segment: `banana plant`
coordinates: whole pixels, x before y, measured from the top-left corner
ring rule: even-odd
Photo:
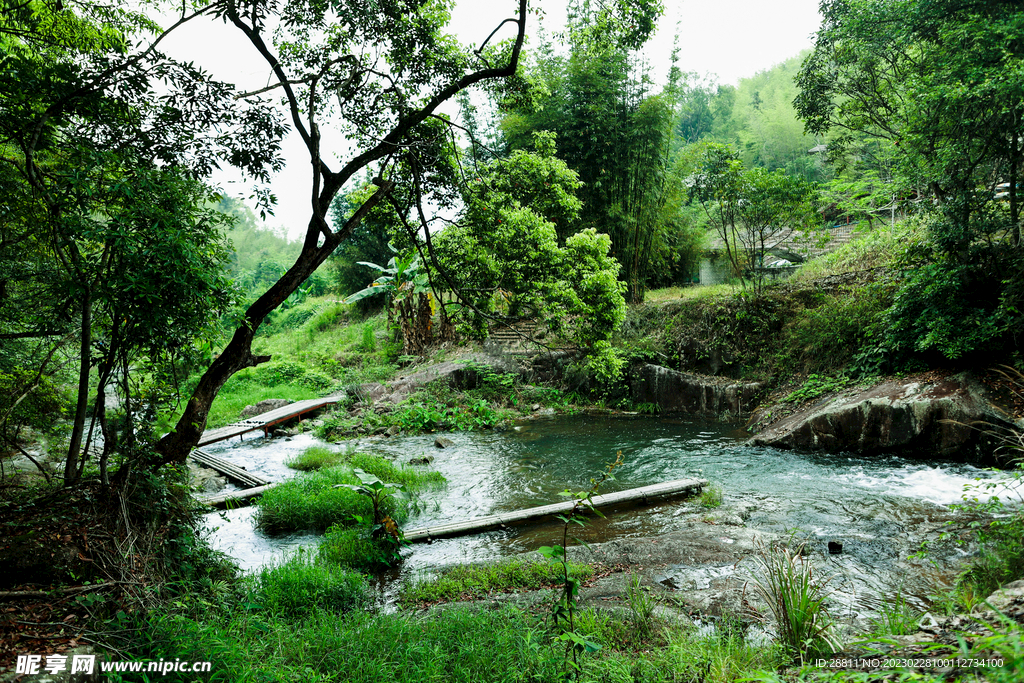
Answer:
[[[391,517],[386,512],[385,507],[388,499],[407,500],[408,496],[403,485],[392,483],[384,483],[378,477],[359,468],[354,468],[353,473],[360,481],[359,485],[347,484],[337,484],[334,488],[346,488],[354,491],[369,498],[373,509],[373,518],[371,528],[371,535],[376,538],[387,535],[399,540],[400,533]]]
[[[369,286],[345,299],[343,303],[352,303],[368,297],[383,294],[388,297],[388,325],[391,329],[393,311],[397,309],[403,341],[405,354],[419,355],[431,340],[431,318],[435,310],[436,301],[430,291],[430,284],[426,269],[416,253],[392,257],[386,267],[370,262],[358,262],[358,264],[377,270],[379,274]]]
[[[388,295],[392,303],[397,304],[415,294],[427,292],[429,288],[428,278],[417,254],[411,253],[405,256],[397,255],[391,258],[386,267],[370,262],[357,262],[358,264],[376,270],[380,273],[370,285],[345,299],[344,303],[349,304],[373,296],[381,294]]]

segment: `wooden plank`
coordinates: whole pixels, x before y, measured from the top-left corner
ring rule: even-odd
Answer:
[[[476,533],[514,523],[541,519],[558,514],[564,514],[571,511],[575,501],[568,500],[563,502],[516,511],[486,516],[464,521],[444,523],[405,532],[405,539],[410,542],[423,542],[435,539]],[[592,502],[596,508],[625,503],[646,503],[660,498],[680,496],[698,492],[710,483],[706,480],[700,479],[683,479],[617,492],[594,496]]]
[[[232,463],[196,448],[190,455],[192,459],[201,465],[215,470],[240,485],[246,487],[261,486],[271,483],[270,480],[249,472],[243,468]]]
[[[242,502],[251,500],[277,484],[272,483],[261,486],[241,490],[195,497],[198,502],[214,507],[224,507],[231,502]]]
[[[221,427],[204,431],[197,444],[199,447],[245,434],[252,431],[261,430],[265,431],[278,424],[282,423],[323,407],[337,403],[341,396],[331,396],[323,398],[299,401],[245,420]]]

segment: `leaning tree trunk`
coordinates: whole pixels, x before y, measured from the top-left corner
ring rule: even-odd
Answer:
[[[319,127],[313,109],[305,109],[291,86],[295,83],[264,39],[260,24],[249,14],[239,12],[239,3],[228,3],[223,17],[241,31],[269,65],[288,105],[293,126],[305,143],[312,166],[311,218],[308,224],[302,251],[294,264],[268,291],[249,307],[241,324],[226,347],[202,376],[173,431],[161,438],[150,455],[142,460],[141,466],[156,467],[173,462],[184,462],[204,431],[212,402],[223,385],[236,372],[269,360],[270,356],[255,356],[251,349],[256,331],[266,318],[319,267],[363,219],[393,188],[391,180],[375,181],[379,188],[339,230],[333,231],[324,219],[334,198],[348,180],[374,162],[391,158],[395,151],[407,143],[409,134],[444,104],[466,89],[480,82],[513,76],[517,69],[526,34],[527,0],[519,0],[517,18],[503,20],[498,28],[510,22],[517,26],[516,38],[506,64],[498,67],[485,66],[443,86],[418,109],[402,113],[390,132],[382,137],[375,146],[355,156],[338,172],[331,171],[321,155]],[[122,481],[129,475],[130,460],[117,472],[116,479]],[[312,103],[319,78],[306,83],[310,89],[308,101]]]

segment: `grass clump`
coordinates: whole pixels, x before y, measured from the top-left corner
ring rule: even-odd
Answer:
[[[718,508],[722,505],[724,497],[722,487],[713,484],[702,488],[701,492],[698,498],[698,502],[701,507],[708,509]]]
[[[384,482],[404,485],[410,492],[426,488],[434,488],[442,486],[446,483],[445,477],[439,472],[431,470],[418,469],[402,466],[396,466],[393,462],[381,457],[363,453],[353,453],[348,461],[353,468],[358,468],[368,473],[376,476]]]
[[[284,464],[290,468],[302,471],[313,471],[337,465],[346,461],[349,456],[346,452],[337,451],[321,446],[311,446],[301,453],[287,459]]]
[[[369,498],[340,485],[359,485],[360,481],[353,473],[353,467],[372,473],[384,482],[404,485],[410,493],[430,487],[441,486],[445,480],[439,472],[396,467],[384,458],[363,454],[351,454],[346,464],[306,473],[281,483],[265,492],[258,501],[255,521],[258,527],[269,533],[280,533],[303,530],[325,531],[333,525],[348,526],[355,524],[354,517],[372,518],[373,508]],[[384,502],[383,512],[400,524],[405,522],[416,505],[416,499],[396,500],[389,496]]]
[[[371,537],[365,526],[348,527],[341,525],[334,525],[328,529],[318,549],[318,556],[321,562],[334,566],[344,567],[358,571],[373,571],[394,566],[397,555],[393,544]]]
[[[267,612],[291,618],[307,616],[319,609],[341,612],[365,606],[373,602],[364,576],[320,561],[311,554],[299,552],[276,564],[263,567],[255,580],[259,602]]]
[[[257,527],[269,533],[281,533],[303,530],[323,531],[336,523],[347,524],[356,515],[365,516],[372,514],[372,508],[368,499],[349,489],[335,487],[340,484],[358,485],[359,481],[347,467],[334,467],[302,475],[281,483],[265,492],[258,501],[255,522]],[[403,508],[388,511],[395,519],[407,517],[407,512]]]
[[[447,570],[439,576],[430,580],[408,583],[402,587],[399,601],[405,605],[475,599],[492,593],[513,592],[523,590],[533,590],[554,585],[562,580],[562,569],[560,565],[516,559],[510,559],[493,564],[458,566]],[[569,569],[571,577],[584,582],[594,575],[594,568],[589,565],[569,562]]]
[[[772,616],[779,640],[791,658],[802,663],[817,656],[835,652],[838,646],[832,634],[833,623],[825,604],[830,592],[827,587],[831,577],[818,577],[811,564],[801,553],[802,547],[794,552],[784,547],[771,548],[762,546],[756,558],[760,566],[759,571],[753,578],[757,593],[766,601]]]
[[[901,592],[897,591],[892,600],[883,602],[879,618],[871,621],[875,634],[880,636],[893,635],[898,636],[911,634],[918,630],[918,622],[921,616],[920,612],[907,603]]]

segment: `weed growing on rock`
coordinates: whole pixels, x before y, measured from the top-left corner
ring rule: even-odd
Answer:
[[[841,376],[835,377],[811,374],[800,388],[792,392],[782,399],[784,402],[799,403],[817,398],[825,394],[838,391],[848,386],[852,382],[849,378]]]
[[[767,547],[760,543],[756,557],[759,567],[753,578],[757,593],[764,599],[773,618],[779,639],[792,658],[803,663],[816,656],[837,651],[838,644],[833,635],[833,622],[825,603],[831,593],[828,587],[831,577],[817,575],[809,560],[802,553],[802,545],[793,551],[785,547]],[[762,620],[764,615],[757,614]]]
[[[701,507],[708,509],[718,508],[722,505],[724,496],[721,487],[716,485],[710,485],[706,487],[703,487],[699,496],[698,501]]]

